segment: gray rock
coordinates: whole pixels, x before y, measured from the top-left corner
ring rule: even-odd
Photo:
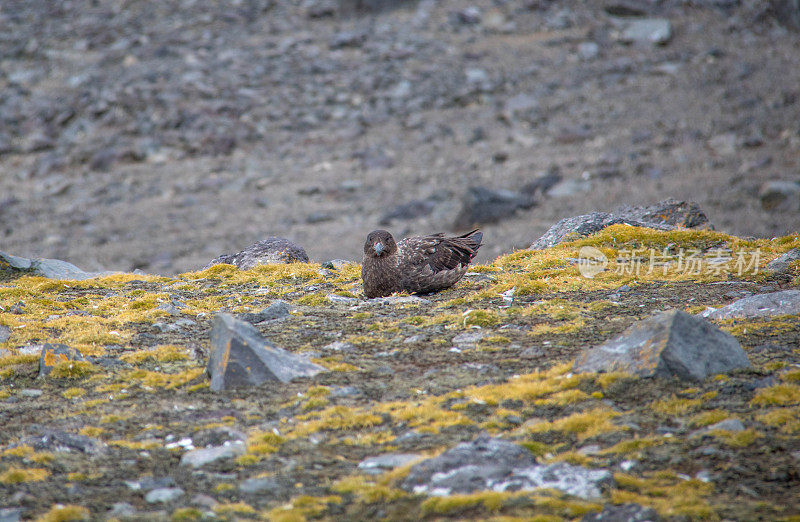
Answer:
[[[270,381],[288,382],[297,377],[310,377],[326,369],[271,344],[262,337],[254,327],[227,314],[218,314],[214,317],[211,335],[211,352],[207,369],[211,379],[211,390],[218,391],[240,386],[254,386]]]
[[[719,309],[702,312],[701,316],[716,320],[735,318],[749,318],[793,314],[800,314],[800,290],[785,290],[777,292],[755,295],[743,298]]]
[[[43,391],[39,389],[23,389],[19,391],[19,395],[23,397],[34,398],[41,396],[43,393]]]
[[[235,254],[224,254],[216,258],[207,264],[204,269],[221,263],[234,265],[243,270],[249,269],[262,264],[274,264],[298,262],[309,262],[309,258],[303,248],[287,239],[275,237],[269,237],[254,244]]]
[[[720,156],[731,156],[737,152],[739,140],[737,135],[734,133],[723,133],[710,138],[707,143],[708,147]]]
[[[45,343],[41,351],[38,377],[44,377],[50,374],[56,365],[64,362],[73,361],[86,361],[80,352],[76,349],[63,344],[57,344]]]
[[[592,190],[592,184],[590,180],[576,179],[565,179],[553,186],[547,193],[549,196],[554,198],[569,197],[578,194],[586,193]]]
[[[8,326],[0,325],[0,343],[6,342],[9,338],[11,334],[11,330]]]
[[[621,207],[612,213],[598,212],[563,219],[550,228],[547,232],[533,243],[530,248],[535,250],[549,248],[569,239],[588,236],[614,224],[624,224],[661,230],[673,230],[677,227],[692,228],[712,228],[703,212],[696,203],[668,199],[651,206]]]
[[[0,508],[0,522],[18,522],[22,519],[23,509],[16,507],[8,507],[6,508]]]
[[[208,464],[221,460],[233,459],[246,453],[246,443],[242,441],[235,441],[231,442],[227,442],[220,446],[190,450],[182,455],[180,464],[195,468],[199,468]]]
[[[127,502],[118,502],[113,504],[111,509],[107,513],[107,517],[127,517],[135,515],[137,511],[135,507],[131,504]]]
[[[361,461],[358,465],[359,469],[369,474],[380,474],[384,472],[410,463],[423,457],[418,454],[412,454],[394,453],[392,454],[386,454],[367,458]]]
[[[763,209],[770,211],[797,211],[800,207],[800,183],[791,181],[770,181],[763,184],[759,192],[759,198]]]
[[[639,19],[634,19],[614,20],[619,27],[619,31],[617,35],[618,40],[625,43],[648,43],[660,45],[666,44],[671,38],[671,25],[669,20],[661,18],[643,18]]]
[[[90,455],[97,455],[105,453],[106,449],[106,445],[101,441],[84,435],[67,433],[62,431],[47,429],[42,429],[41,435],[26,437],[21,439],[20,443],[28,445],[39,451],[66,452],[76,451]]]
[[[352,343],[340,341],[336,341],[322,347],[322,350],[327,351],[338,351],[348,353],[355,352],[355,347]]]
[[[403,489],[419,494],[442,496],[485,490],[502,491],[513,491],[551,488],[584,498],[598,498],[601,494],[601,487],[612,482],[611,474],[606,470],[592,470],[564,463],[537,466],[535,457],[527,450],[513,443],[481,434],[475,441],[459,444],[437,457],[426,460],[413,466],[402,484]]]
[[[242,493],[251,494],[276,491],[282,488],[276,479],[272,477],[253,477],[240,482],[239,489]]]
[[[678,310],[672,310],[635,323],[618,337],[594,348],[589,349],[579,356],[574,366],[576,372],[623,371],[643,377],[675,375],[683,379],[699,380],[708,376],[727,372],[737,368],[745,368],[751,366],[737,339],[703,319]]]
[[[581,520],[581,522],[660,522],[662,519],[655,509],[637,504],[623,504],[619,505],[605,504],[601,512],[597,513],[587,513]]]
[[[494,223],[510,217],[521,209],[529,209],[535,205],[534,199],[529,195],[507,190],[498,190],[481,187],[470,187],[462,199],[462,206],[454,222],[454,227],[461,229],[483,224]]]
[[[212,446],[219,446],[230,442],[247,440],[247,435],[240,431],[227,426],[221,426],[199,431],[191,437],[194,446],[200,448],[206,448]]]
[[[325,297],[330,303],[335,304],[344,304],[351,305],[359,303],[359,299],[351,297],[342,296],[334,294],[330,294]]]
[[[407,296],[393,296],[378,298],[374,298],[367,301],[364,305],[377,305],[381,306],[390,305],[417,304],[426,304],[432,301],[413,295]]]
[[[733,418],[729,418],[711,425],[707,426],[705,429],[708,431],[722,430],[735,432],[744,431],[745,427],[741,420]]]
[[[101,276],[113,274],[115,272],[87,272],[80,269],[74,265],[65,261],[43,258],[26,258],[15,256],[0,251],[0,269],[9,269],[29,272],[33,274],[52,279],[63,280],[83,280]]]
[[[159,503],[168,503],[178,499],[185,494],[184,490],[177,487],[171,488],[160,488],[152,490],[145,495],[145,501],[152,504]]]
[[[454,345],[461,346],[473,346],[479,342],[484,336],[484,332],[477,330],[471,330],[469,331],[463,332],[455,336],[452,341]]]
[[[766,268],[776,272],[786,272],[788,269],[790,264],[796,261],[800,260],[800,248],[794,248],[786,252],[767,264]],[[0,342],[2,342],[2,327],[0,327]]]
[[[267,321],[272,321],[286,318],[290,316],[290,309],[287,303],[281,300],[276,300],[268,307],[256,313],[247,313],[239,314],[238,318],[251,324],[255,324]]]
[[[599,45],[594,42],[583,42],[578,45],[577,51],[578,55],[582,60],[589,61],[595,59],[599,54]]]

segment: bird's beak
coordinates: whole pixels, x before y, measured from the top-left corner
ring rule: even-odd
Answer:
[[[383,253],[384,248],[383,244],[380,242],[373,244],[373,248],[376,253],[376,255],[381,255],[382,251]]]

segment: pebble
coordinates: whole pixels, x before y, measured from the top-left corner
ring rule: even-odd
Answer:
[[[145,501],[152,504],[159,503],[168,503],[178,499],[185,494],[184,490],[178,487],[172,487],[168,488],[159,488],[152,490],[145,495]]]

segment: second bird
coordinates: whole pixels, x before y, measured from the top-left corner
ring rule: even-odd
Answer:
[[[388,296],[395,292],[428,293],[439,291],[454,285],[466,272],[469,264],[481,246],[482,233],[477,229],[463,235],[454,237],[446,237],[441,233],[426,236],[405,238],[397,243],[387,230],[375,230],[368,235],[364,248],[362,275],[365,297],[371,298]]]

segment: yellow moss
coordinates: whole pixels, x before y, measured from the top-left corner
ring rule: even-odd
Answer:
[[[714,430],[709,433],[722,443],[726,444],[726,445],[739,448],[748,446],[754,442],[758,438],[762,435],[753,429],[747,429],[740,431]]]
[[[212,508],[215,513],[222,516],[235,515],[251,515],[256,514],[256,510],[251,506],[243,502],[237,502],[235,503],[219,503]]]
[[[21,445],[3,450],[2,455],[5,456],[12,456],[24,458],[33,455],[35,452],[34,448],[29,445],[25,444],[21,444]]]
[[[128,386],[135,384],[139,384],[144,390],[153,392],[159,389],[175,389],[188,383],[201,376],[205,372],[205,368],[190,368],[181,372],[171,374],[139,369],[126,372],[121,376],[121,380],[128,383]]]
[[[285,442],[285,438],[272,432],[266,431],[268,432],[256,432],[251,434],[248,438],[248,453],[259,455],[265,455],[277,452],[281,445]]]
[[[800,369],[795,369],[784,372],[780,375],[780,379],[788,383],[800,383]]]
[[[354,371],[358,371],[361,369],[349,363],[341,362],[342,356],[335,355],[322,358],[312,358],[311,361],[324,367],[330,371],[343,372]]]
[[[100,370],[91,363],[87,361],[63,361],[58,363],[54,366],[48,376],[52,378],[73,379],[80,379],[93,374]]]
[[[64,391],[61,395],[65,398],[70,399],[79,397],[84,396],[86,392],[85,388],[73,387]]]
[[[695,427],[704,427],[724,420],[730,417],[729,413],[723,410],[716,409],[698,413],[691,417],[688,422],[689,425]]]
[[[307,517],[317,518],[323,515],[331,504],[338,504],[342,501],[341,497],[334,495],[319,497],[314,497],[303,495],[294,499],[289,503],[274,509],[265,514],[268,521],[275,522],[303,522],[307,520]]]
[[[38,518],[37,517],[37,522],[74,522],[90,520],[91,516],[89,510],[85,507],[74,505],[66,505],[56,504],[47,512]]]
[[[621,454],[625,455],[638,453],[646,448],[662,444],[667,441],[661,437],[649,437],[647,438],[639,438],[622,441],[612,446],[601,451],[601,454]]]
[[[633,377],[631,375],[623,372],[610,372],[597,375],[595,379],[597,383],[603,390],[607,390],[610,386],[619,381],[625,379],[629,379]]]
[[[586,455],[579,453],[576,451],[568,451],[554,455],[548,459],[548,463],[562,461],[574,465],[585,466],[583,467],[589,466],[592,462],[592,458]]]
[[[598,512],[602,510],[602,505],[597,503],[572,499],[559,492],[551,491],[550,497],[543,494],[539,494],[531,497],[538,508],[544,508],[563,515],[570,518],[581,517],[591,512]]]
[[[779,384],[766,388],[762,388],[757,391],[754,397],[750,402],[751,405],[758,406],[769,406],[773,405],[784,406],[792,405],[800,403],[800,386],[792,384]]]
[[[262,457],[252,454],[239,455],[235,460],[236,464],[240,466],[249,466],[254,465],[261,461]]]
[[[213,491],[217,492],[218,493],[223,493],[231,491],[237,488],[234,484],[224,482],[220,483],[219,483],[214,486]]]
[[[660,472],[645,478],[641,478],[617,472],[614,476],[619,489],[611,491],[611,501],[617,504],[624,503],[636,503],[655,508],[661,515],[670,517],[681,516],[686,516],[691,519],[718,520],[719,518],[713,508],[705,500],[714,490],[713,484],[703,482],[697,479],[683,480],[671,473]]]
[[[451,515],[455,513],[479,506],[490,512],[497,512],[512,498],[520,496],[518,493],[485,491],[476,493],[470,494],[451,495],[444,497],[439,497],[435,496],[427,498],[421,505],[421,511],[424,516],[435,514],[441,515],[446,514]]]
[[[327,303],[327,296],[322,293],[313,293],[301,297],[294,302],[301,305],[310,306],[320,306]]]
[[[324,397],[330,395],[331,389],[327,386],[318,385],[310,387],[307,391],[306,394],[311,397]]]
[[[650,408],[655,412],[671,416],[680,416],[689,413],[694,410],[702,404],[702,399],[690,399],[680,398],[673,395],[671,398],[655,401],[650,404]]]
[[[376,406],[376,410],[383,413],[389,413],[393,419],[407,423],[411,427],[415,427],[424,432],[437,433],[443,428],[458,425],[469,425],[475,423],[470,419],[455,411],[442,409],[439,405],[437,399],[430,399],[420,402],[402,401],[380,404]]]
[[[5,389],[1,390],[0,391],[0,400],[5,399],[6,399],[11,396],[11,392],[9,390]]]
[[[482,339],[482,342],[493,344],[507,344],[511,343],[511,339],[505,336],[501,336],[497,335],[498,336],[492,336]]]
[[[201,520],[205,517],[202,511],[196,508],[177,508],[172,514],[170,520],[173,522],[184,522]]]
[[[366,428],[381,424],[383,420],[380,416],[370,413],[358,408],[349,408],[345,406],[332,406],[323,410],[302,415],[296,417],[298,424],[292,431],[292,437],[301,437],[324,430],[346,430]]]
[[[48,470],[41,468],[20,468],[12,466],[0,474],[0,483],[9,485],[32,482],[39,482],[45,480],[50,474]]]
[[[370,446],[384,444],[395,439],[395,435],[390,431],[386,430],[387,431],[381,431],[370,433],[359,433],[352,437],[345,437],[340,441],[344,444],[356,446]]]
[[[536,372],[515,377],[504,383],[496,385],[488,385],[477,387],[471,387],[465,390],[464,396],[492,405],[496,405],[507,399],[514,399],[532,402],[536,399],[565,390],[573,389],[579,385],[582,379],[587,378],[578,375],[566,376],[550,370],[546,372]]]
[[[488,310],[469,310],[463,314],[463,323],[464,327],[471,326],[489,327],[498,324],[501,320],[500,316],[495,312]]]
[[[389,501],[404,497],[408,495],[405,491],[371,481],[361,475],[342,477],[332,485],[331,489],[337,493],[352,494],[360,502],[368,503]]]
[[[756,417],[758,421],[770,426],[778,428],[782,433],[791,434],[795,434],[800,433],[800,408],[776,408]]]
[[[543,399],[539,399],[535,401],[535,404],[540,405],[544,405],[565,406],[571,404],[575,404],[589,399],[589,395],[577,389],[572,389],[554,393]]]
[[[121,439],[119,440],[113,440],[108,442],[107,444],[110,445],[137,451],[157,449],[161,447],[160,444],[154,441],[134,441]]]
[[[558,431],[574,434],[581,440],[603,433],[618,431],[625,429],[612,423],[610,420],[620,414],[604,407],[599,407],[586,412],[575,413],[563,418],[550,422],[546,421],[535,424],[529,427],[528,431],[532,433],[537,433],[553,431]]]
[[[183,360],[187,360],[189,356],[184,348],[172,345],[163,345],[152,349],[125,353],[120,356],[120,360],[133,364],[140,364],[144,362],[174,362]]]
[[[38,464],[47,464],[52,462],[55,460],[55,456],[49,452],[37,452],[27,458],[32,462]]]

